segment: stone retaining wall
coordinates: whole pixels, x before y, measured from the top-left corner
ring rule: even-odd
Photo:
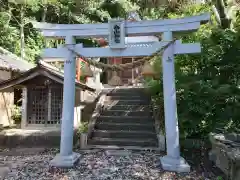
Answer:
[[[4,130],[0,132],[0,147],[2,148],[6,148],[25,147],[43,147],[47,148],[56,147],[60,147],[60,130],[36,130],[18,129],[7,129],[9,130]],[[74,140],[74,144],[75,144],[78,138],[77,137],[77,133],[75,130]]]
[[[205,140],[195,139],[180,139],[180,144],[182,148],[189,149],[200,149],[204,147],[205,148],[209,148],[207,149],[211,148],[211,145],[209,141],[207,140],[203,141]]]

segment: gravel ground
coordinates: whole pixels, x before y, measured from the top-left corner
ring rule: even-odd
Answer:
[[[159,161],[160,154],[156,152],[144,151],[136,151],[126,155],[107,155],[106,151],[100,150],[91,150],[80,152],[82,156],[75,168],[65,170],[51,167],[49,167],[49,161],[55,156],[57,150],[47,150],[34,155],[23,155],[7,153],[2,152],[0,155],[0,177],[5,171],[5,176],[4,180],[163,180],[173,180],[177,179],[182,180],[189,179],[196,180],[219,179],[219,175],[211,172],[203,171],[199,170],[198,166],[193,166],[191,173],[181,174],[163,171],[160,166]]]

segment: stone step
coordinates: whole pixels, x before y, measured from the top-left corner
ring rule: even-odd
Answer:
[[[153,123],[151,124],[132,123],[112,123],[100,122],[97,121],[96,125],[95,123],[95,129],[98,130],[117,130],[132,131],[130,130],[135,131],[150,131],[155,132],[155,128]]]
[[[100,130],[94,130],[93,133],[93,137],[110,138],[128,138],[143,139],[141,140],[151,138],[157,140],[157,136],[155,132],[149,131],[122,131],[118,130],[114,131]]]
[[[106,116],[139,116],[144,117],[148,116],[146,117],[152,116],[152,112],[150,111],[131,111],[115,110],[106,110],[102,112],[101,115]]]
[[[109,145],[92,145],[88,144],[87,147],[89,149],[99,149],[103,150],[101,149],[110,150],[128,150],[143,151],[149,151],[147,150],[155,151],[159,151],[159,147],[155,146],[153,147],[147,146],[149,147],[133,146],[125,146]]]
[[[150,102],[146,100],[138,99],[140,100],[108,100],[108,99],[104,101],[104,104],[111,105],[115,105],[113,106],[120,105],[128,105],[126,106],[131,105],[149,105]]]
[[[114,100],[144,100],[149,102],[150,104],[150,97],[147,97],[134,95],[130,96],[132,95],[115,95],[111,96],[113,95],[108,95],[106,99],[111,101]]]
[[[127,96],[125,97],[138,96],[147,98],[151,97],[149,95],[145,93],[133,92],[109,92],[111,93],[107,93],[107,96],[115,97],[118,96]]]
[[[98,118],[96,123],[103,123],[101,122],[110,123],[124,123],[122,124],[127,123],[140,123],[144,125],[146,124],[146,125],[150,124],[154,124],[154,119],[151,117],[132,116],[102,116],[101,114],[99,118]]]
[[[133,105],[115,105],[111,104],[113,105],[108,105],[104,106],[104,109],[102,110],[114,110],[129,111],[152,111],[151,108],[151,106],[147,105],[135,105],[137,104]]]
[[[155,130],[155,125],[150,104],[150,97],[146,92],[146,88],[137,88],[119,87],[121,88],[109,89],[106,90],[107,96],[105,100],[103,110],[97,120],[91,137],[88,141],[88,146],[97,147],[104,147],[107,149],[110,147],[115,147],[119,148],[124,147],[134,147],[137,149],[148,147],[153,147],[158,148],[158,143],[157,136]]]
[[[110,90],[110,93],[129,93],[134,92],[137,93],[135,92],[140,93],[145,93],[146,92],[146,88],[140,87],[121,87],[119,88],[115,88]]]
[[[150,95],[145,91],[147,90],[139,90],[136,88],[132,89],[125,89],[127,90],[122,89],[118,90],[114,90],[108,91],[107,95],[115,96],[119,95],[122,96],[126,96],[130,95],[135,96],[146,96],[146,97]]]
[[[96,137],[91,139],[88,141],[88,144],[93,145],[103,145],[120,146],[132,146],[149,147],[156,147],[158,146],[158,142],[154,139],[150,139],[152,138],[142,140],[131,138],[132,139],[124,138],[100,138]]]

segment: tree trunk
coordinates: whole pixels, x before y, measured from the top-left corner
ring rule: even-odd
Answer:
[[[46,22],[47,6],[47,5],[44,4],[43,7],[42,19],[41,20],[42,22]]]
[[[21,5],[20,16],[20,36],[21,46],[20,44],[21,48],[21,57],[23,60],[25,56],[25,52],[24,50],[25,46],[24,33],[24,5]]]
[[[222,28],[225,29],[230,28],[231,23],[231,19],[227,16],[226,8],[223,0],[216,0],[215,5],[216,8],[218,13],[217,17],[221,18],[220,19],[220,23]]]

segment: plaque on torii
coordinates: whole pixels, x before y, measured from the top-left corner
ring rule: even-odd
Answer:
[[[109,47],[112,49],[124,49],[125,47],[125,20],[123,19],[112,19],[114,20],[109,20],[109,39],[108,37],[109,43]]]

